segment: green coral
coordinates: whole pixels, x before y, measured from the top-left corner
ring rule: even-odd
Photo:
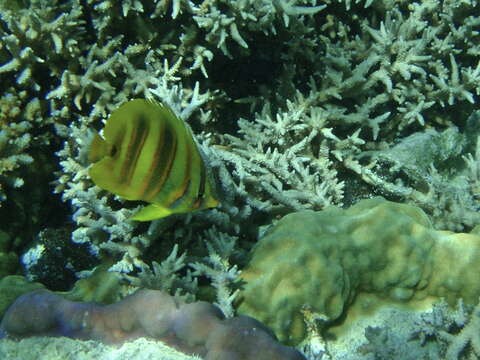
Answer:
[[[305,306],[325,318],[330,325],[349,312],[364,313],[372,311],[382,304],[402,304],[415,308],[426,305],[441,297],[453,304],[460,297],[467,303],[475,304],[480,294],[480,285],[477,278],[480,266],[477,260],[480,255],[480,236],[473,234],[443,232],[434,230],[427,215],[417,207],[389,202],[380,198],[374,198],[361,201],[347,210],[331,207],[321,212],[305,211],[287,215],[257,244],[250,263],[242,273],[243,279],[247,282],[239,310],[257,318],[273,328],[282,341],[297,343],[305,337],[307,331],[301,311]],[[348,327],[348,317],[343,325]]]
[[[119,277],[117,273],[107,271],[108,267],[107,265],[101,265],[96,268],[88,278],[78,280],[70,291],[66,292],[57,292],[63,295],[67,299],[71,301],[94,302],[104,304],[110,304],[119,301],[123,295]]]
[[[56,292],[62,295],[67,299],[72,301],[93,302],[107,304],[113,303],[119,300],[126,293],[122,293],[123,289],[120,284],[120,279],[116,273],[106,271],[106,266],[98,266],[88,278],[82,279],[77,281],[71,290],[64,292]],[[19,296],[32,291],[45,288],[44,285],[38,282],[32,282],[28,280],[23,276],[17,275],[9,275],[0,279],[0,320],[6,310]]]
[[[10,275],[0,279],[0,319],[4,313],[11,304],[20,296],[31,291],[43,288],[45,287],[42,284],[38,283],[32,283],[27,281],[23,276],[15,275]]]

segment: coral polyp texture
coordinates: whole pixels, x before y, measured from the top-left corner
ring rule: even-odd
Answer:
[[[298,351],[282,345],[277,342],[271,330],[251,317],[242,316],[225,319],[219,308],[205,302],[184,303],[165,293],[154,290],[140,290],[117,303],[103,306],[90,303],[73,302],[64,299],[60,296],[46,290],[38,290],[21,296],[13,303],[4,316],[0,326],[0,336],[23,337],[34,335],[65,336],[75,338],[99,340],[106,343],[118,344],[141,337],[159,339],[170,346],[178,349],[185,353],[196,354],[207,360],[301,360],[306,358]]]
[[[320,212],[306,211],[290,214],[281,219],[255,247],[251,261],[241,275],[247,283],[239,310],[260,319],[273,329],[282,341],[297,343],[306,337],[306,328],[302,308],[306,307],[320,316],[331,326],[342,316],[347,316],[342,326],[348,327],[350,312],[367,314],[386,304],[403,304],[413,309],[422,308],[443,297],[453,305],[461,297],[467,304],[476,304],[480,295],[480,285],[478,281],[480,249],[480,234],[454,233],[434,230],[426,214],[417,207],[389,202],[379,198],[361,201],[347,210],[333,207]]]

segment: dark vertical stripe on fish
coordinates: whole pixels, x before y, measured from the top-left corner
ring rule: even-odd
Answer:
[[[200,159],[201,164],[200,169],[200,181],[197,194],[196,195],[196,199],[194,203],[192,204],[192,208],[195,209],[199,208],[203,203],[206,181],[206,171],[205,164],[203,164],[203,160],[200,155]]]
[[[120,179],[124,185],[129,186],[131,185],[132,178],[135,173],[137,167],[137,163],[145,142],[148,136],[151,129],[149,128],[147,119],[144,118],[143,114],[138,117],[138,122],[136,125],[136,131],[132,132],[132,136],[131,140],[129,144],[129,151],[131,151],[131,155],[125,159],[125,175],[124,180]]]
[[[113,164],[112,171],[117,182],[120,177],[121,179],[121,173],[123,168],[125,152],[125,146],[129,144],[124,144],[129,140],[126,136],[127,129],[124,131],[118,131],[113,134],[115,138],[113,142],[113,146],[117,149],[114,156],[115,161]]]
[[[144,195],[144,199],[149,200],[153,199],[161,190],[162,187],[169,176],[176,156],[177,146],[177,138],[169,124],[167,124],[164,128],[162,141],[158,142],[157,147],[154,153],[148,174],[142,187],[142,192]]]
[[[174,196],[171,200],[169,207],[171,207],[173,203],[177,202],[177,200],[180,200],[185,197],[189,194],[191,178],[191,173],[192,167],[191,165],[193,149],[191,148],[192,142],[188,137],[185,143],[185,149],[182,150],[186,152],[185,170],[183,169],[184,176],[183,180],[181,184],[179,184],[178,189],[174,192]],[[177,204],[176,206],[178,206],[178,202]]]
[[[191,181],[189,180],[187,184],[184,192],[183,195],[175,199],[168,207],[168,208],[173,209],[178,206],[182,204],[182,203],[185,198],[185,196],[190,189],[191,185]]]
[[[126,173],[129,166],[130,158],[129,160],[132,143],[136,140],[137,134],[137,128],[131,123],[126,126],[125,131],[119,131],[122,135],[120,147],[121,151],[120,150],[117,166],[117,173],[116,171],[118,182],[119,184],[124,185],[124,180],[126,177]]]

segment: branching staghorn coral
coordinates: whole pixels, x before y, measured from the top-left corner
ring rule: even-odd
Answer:
[[[190,300],[195,299],[195,295],[198,290],[197,279],[193,277],[192,273],[189,269],[181,278],[178,272],[186,267],[186,252],[178,257],[178,245],[175,244],[171,253],[160,263],[152,261],[151,269],[146,263],[141,263],[141,269],[137,277],[129,276],[128,278],[132,286],[140,288],[144,288],[160,290],[179,296],[183,296]],[[181,293],[186,290],[185,294]]]
[[[480,317],[480,304],[473,307],[465,305],[463,301],[459,299],[455,309],[449,308],[445,301],[440,301],[434,304],[432,311],[422,315],[414,331],[415,336],[419,337],[425,345],[429,338],[434,338],[439,342],[441,355],[447,360],[470,359],[478,359],[480,356],[480,339],[478,333]]]
[[[238,239],[227,234],[219,232],[215,227],[206,231],[206,236],[204,239],[209,254],[207,259],[202,262],[197,262],[190,264],[194,270],[193,275],[200,276],[205,276],[211,281],[212,285],[216,292],[216,301],[214,304],[219,307],[223,314],[228,318],[233,317],[235,313],[233,303],[239,292],[240,283],[239,278],[240,272],[236,265],[230,265],[230,259],[235,251],[235,246]]]
[[[401,140],[394,146],[379,151],[365,152],[361,156],[369,161],[368,166],[362,167],[359,162],[355,165],[364,180],[386,194],[394,194],[403,196],[406,201],[420,206],[429,213],[434,224],[437,228],[459,231],[479,224],[478,177],[477,164],[479,160],[478,123],[479,115],[477,111],[468,118],[467,132],[469,135],[464,136],[454,126],[440,132],[431,129],[421,132],[417,132]],[[395,186],[391,186],[391,179],[398,178]]]
[[[295,100],[287,102],[287,110],[276,114],[274,119],[270,113],[268,106],[258,115],[253,125],[246,120],[239,120],[241,139],[227,135],[228,151],[219,151],[219,155],[233,170],[237,188],[242,189],[251,194],[250,205],[258,209],[271,211],[280,206],[298,210],[303,207],[316,208],[322,208],[334,203],[340,203],[342,198],[343,184],[336,179],[336,174],[328,157],[329,150],[324,143],[317,144],[317,149],[312,145],[318,137],[322,136],[322,131],[327,134],[329,130],[322,127],[322,120],[315,108],[311,106],[312,98],[304,98],[299,92]]]
[[[24,182],[22,178],[14,175],[14,171],[20,167],[32,163],[33,159],[29,154],[25,152],[28,149],[31,137],[27,131],[32,127],[29,123],[25,121],[18,123],[12,122],[7,124],[8,119],[4,119],[0,124],[0,202],[6,199],[5,187],[9,186],[13,188],[17,188],[22,186]],[[2,99],[8,98],[8,96]]]
[[[70,57],[78,54],[77,43],[73,32],[78,28],[79,18],[79,13],[74,10],[67,14],[62,14],[50,7],[46,6],[30,12],[8,8],[10,3],[6,2],[1,7],[0,21],[3,25],[0,29],[1,44],[0,49],[0,76],[2,80],[2,93],[0,99],[0,174],[1,178],[0,187],[0,202],[5,199],[5,187],[8,186],[14,189],[20,187],[24,181],[18,172],[24,166],[32,164],[34,160],[33,154],[39,151],[52,140],[52,136],[48,132],[52,123],[52,119],[45,116],[42,82],[39,75],[48,67],[54,72],[55,62],[46,63],[52,56],[45,51],[40,44],[45,44],[45,48],[51,49],[55,55]],[[34,139],[32,133],[42,134]]]
[[[381,129],[390,130],[393,126],[399,130],[415,122],[424,125],[423,112],[433,107],[442,108],[447,104],[451,105],[456,101],[473,101],[473,93],[478,91],[478,69],[476,64],[460,68],[451,52],[452,48],[441,48],[437,45],[447,37],[453,47],[465,46],[458,39],[454,39],[447,23],[457,24],[452,15],[448,16],[450,8],[437,2],[427,2],[423,4],[412,4],[410,12],[406,17],[398,8],[386,12],[385,19],[375,26],[364,20],[359,23],[362,30],[360,36],[368,40],[360,43],[346,34],[342,45],[329,39],[325,39],[327,46],[325,58],[328,70],[322,78],[320,90],[325,100],[339,99],[346,100],[356,96],[363,101],[363,105],[357,100],[357,110],[347,109],[335,105],[330,111],[335,110],[343,123],[355,123],[371,128],[374,139],[378,138]],[[451,20],[437,26],[433,25],[436,11],[442,12],[442,16]],[[441,73],[441,81],[434,75],[437,71]],[[451,64],[450,70],[446,65]]]
[[[222,0],[206,0],[196,9],[194,19],[199,28],[207,30],[206,40],[220,48],[225,55],[230,55],[226,42],[228,38],[232,38],[241,48],[248,48],[250,39],[244,39],[246,32],[260,32],[276,34],[279,24],[288,27],[290,22],[297,17],[308,15],[313,15],[322,10],[326,6],[316,5],[317,1],[280,0],[270,1],[264,0],[260,1],[250,0],[242,0],[234,2]],[[303,6],[306,2],[308,6]]]
[[[221,152],[225,161],[232,165],[234,178],[245,188],[248,181],[252,182],[248,190],[255,200],[269,199],[262,207],[272,209],[272,202],[289,209],[322,208],[330,203],[349,204],[372,192],[419,205],[433,215],[437,227],[458,230],[474,226],[480,219],[473,215],[478,208],[474,195],[470,193],[438,202],[435,196],[447,196],[446,187],[451,188],[453,176],[460,182],[454,188],[460,190],[466,163],[460,160],[461,166],[450,168],[461,152],[472,151],[473,140],[462,141],[476,127],[466,128],[467,120],[477,101],[480,68],[475,54],[479,34],[472,27],[480,20],[469,15],[479,5],[475,2],[454,3],[433,1],[393,4],[383,7],[376,2],[371,3],[380,20],[366,17],[353,18],[349,23],[327,14],[319,36],[322,43],[309,38],[308,32],[302,41],[304,54],[316,53],[317,58],[311,63],[310,80],[305,83],[295,82],[296,77],[305,79],[305,69],[289,65],[298,60],[297,45],[284,57],[290,59],[278,81],[278,95],[268,98],[275,115],[264,115],[269,111],[258,112],[252,119],[239,121],[239,135],[225,137],[225,151]],[[371,154],[387,152],[409,135],[431,127],[441,130],[446,126],[457,126],[460,132],[452,138],[445,137],[446,159],[431,162],[429,167],[414,168],[399,161],[389,171]],[[298,169],[309,165],[320,181],[313,180]],[[453,107],[461,104],[460,113],[450,113]],[[411,179],[417,178],[415,182],[406,182],[403,172]],[[448,147],[457,147],[453,153]],[[422,151],[417,147],[409,151]],[[315,187],[323,192],[311,191]],[[328,7],[321,13],[328,13]]]

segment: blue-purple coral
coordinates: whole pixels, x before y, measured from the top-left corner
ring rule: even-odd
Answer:
[[[301,360],[306,358],[298,351],[280,344],[271,330],[260,322],[248,316],[241,316],[225,319],[218,308],[206,302],[185,303],[161,291],[153,290],[140,290],[115,304],[105,305],[69,301],[47,290],[40,290],[25,294],[18,298],[7,311],[0,325],[0,337],[24,337],[34,335],[65,336],[73,338],[90,339],[116,344],[142,337],[158,339],[183,352],[200,355],[207,360]]]

